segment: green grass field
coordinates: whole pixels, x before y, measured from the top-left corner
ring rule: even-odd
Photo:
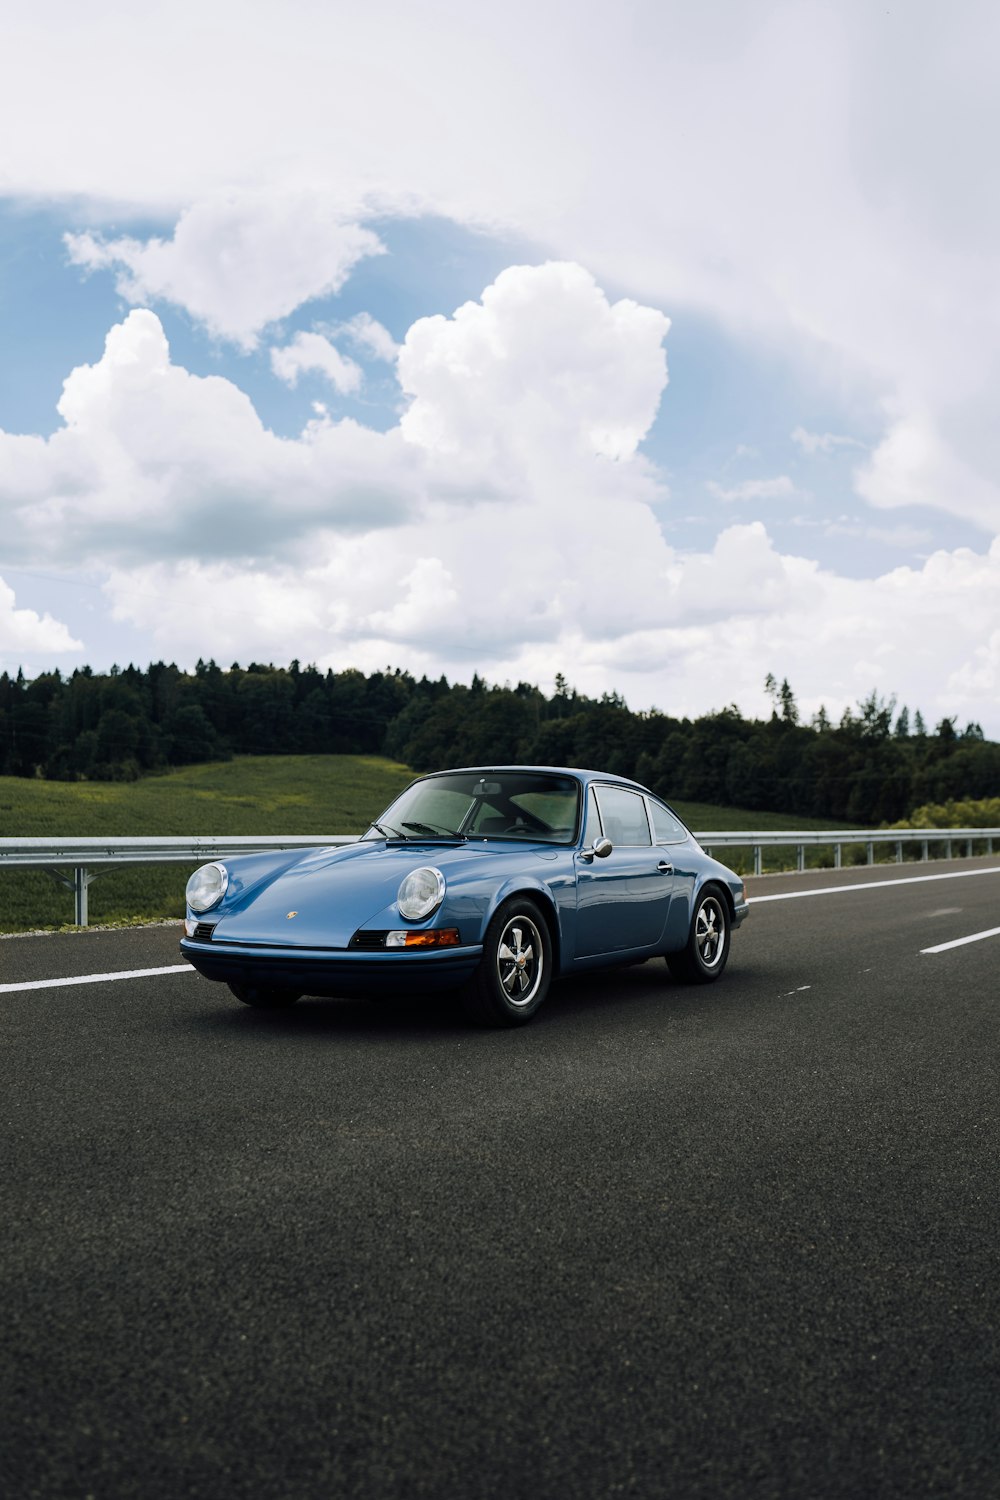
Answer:
[[[360,833],[413,776],[407,767],[378,757],[316,756],[247,757],[184,768],[130,783],[77,782],[69,783],[0,777],[0,836],[299,834],[331,835]],[[184,888],[191,866],[138,866],[101,875],[89,888],[90,924],[182,918]],[[0,933],[59,928],[72,923],[72,896],[45,871],[0,871]],[[697,831],[835,828],[833,823],[696,803],[677,803],[675,808],[688,825]],[[742,871],[750,868],[750,850],[723,853],[725,862]],[[794,851],[769,851],[768,868],[787,867]],[[833,863],[822,851],[810,851],[811,861]]]

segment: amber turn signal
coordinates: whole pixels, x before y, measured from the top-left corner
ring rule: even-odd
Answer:
[[[387,933],[385,941],[386,948],[425,948],[460,945],[460,935],[457,928],[400,931],[391,931]]]

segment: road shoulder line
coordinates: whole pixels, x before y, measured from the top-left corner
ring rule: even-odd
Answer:
[[[184,964],[117,972],[0,984],[0,993],[10,993],[68,986],[74,986],[132,979],[185,972],[190,973],[196,972],[189,963]]]
[[[971,878],[979,875],[1000,873],[1000,866],[982,869],[948,872],[930,875],[897,878],[892,880],[865,881],[841,886],[827,887],[748,897],[750,904],[755,905],[769,902],[835,894],[841,894],[920,883],[961,878]]]

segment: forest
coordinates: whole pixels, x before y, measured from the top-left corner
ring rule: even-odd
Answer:
[[[0,774],[61,780],[129,781],[169,767],[253,754],[342,753],[386,755],[419,771],[468,764],[526,763],[593,767],[635,778],[667,798],[835,819],[855,828],[897,821],[925,803],[1000,795],[1000,744],[985,739],[980,725],[945,718],[929,729],[921,716],[873,692],[834,723],[822,708],[809,724],[802,723],[792,688],[769,674],[765,684],[773,705],[769,719],[746,719],[734,704],[692,720],[656,710],[633,712],[617,693],[588,699],[558,675],[552,696],[527,683],[491,685],[476,676],[470,685],[414,677],[400,670],[322,672],[314,666],[258,664],[225,668],[200,660],[193,673],[162,662],[98,674],[83,666],[67,677],[56,671],[34,677],[0,675]]]

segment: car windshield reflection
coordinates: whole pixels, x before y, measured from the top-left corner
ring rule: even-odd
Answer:
[[[507,771],[492,773],[449,773],[428,777],[411,785],[372,825],[364,837],[370,839],[512,840],[567,845],[574,843],[578,826],[579,788],[575,778],[528,771]]]

